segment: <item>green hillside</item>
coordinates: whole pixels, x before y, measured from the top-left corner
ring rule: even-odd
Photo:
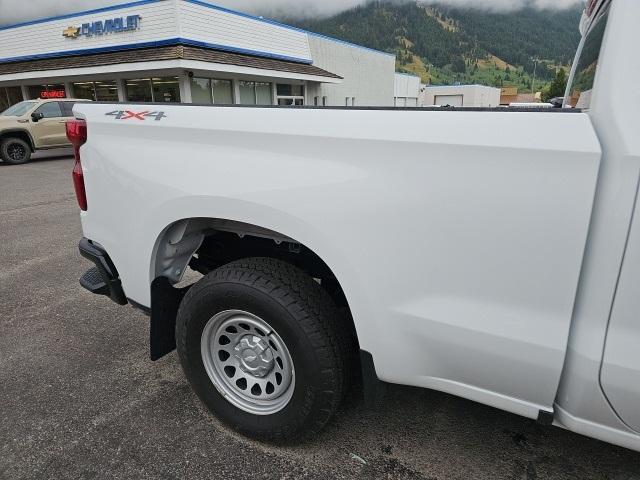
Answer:
[[[435,84],[476,83],[495,86],[518,86],[522,91],[531,89],[535,60],[539,62],[536,69],[536,91],[552,80],[558,67],[569,65],[579,40],[578,25],[581,10],[577,8],[560,11],[538,10],[530,8],[502,14],[436,5],[374,1],[329,18],[314,20],[285,20],[303,28],[397,55],[397,70],[417,74],[426,82]]]

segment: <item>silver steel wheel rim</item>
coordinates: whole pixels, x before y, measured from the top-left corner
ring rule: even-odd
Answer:
[[[295,373],[293,363],[287,347],[275,330],[266,322],[257,316],[240,310],[228,310],[216,314],[206,324],[201,337],[201,355],[206,372],[216,388],[231,404],[248,413],[259,415],[268,415],[276,413],[286,407],[292,397],[295,385]]]

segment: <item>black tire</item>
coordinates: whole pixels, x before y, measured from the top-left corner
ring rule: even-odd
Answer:
[[[341,316],[334,302],[318,283],[296,267],[278,260],[266,258],[249,258],[225,265],[208,274],[192,287],[182,302],[177,315],[176,328],[177,349],[183,369],[190,383],[204,404],[223,422],[243,434],[258,439],[274,441],[287,441],[315,435],[327,423],[341,402],[346,384],[345,366],[348,360],[348,352],[344,351],[347,342],[343,338],[347,330],[338,327]],[[292,397],[283,409],[271,415],[255,415],[236,407],[221,395],[206,372],[201,353],[201,335],[207,323],[215,314],[229,310],[242,310],[262,318],[278,333],[289,351],[295,370],[295,382]]]
[[[0,144],[0,158],[6,163],[14,165],[27,163],[30,160],[32,152],[29,144],[20,138],[10,138],[3,140]]]

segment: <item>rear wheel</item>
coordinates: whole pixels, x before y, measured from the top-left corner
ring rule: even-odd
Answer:
[[[340,315],[332,299],[315,281],[300,270],[284,262],[265,258],[253,258],[230,263],[208,274],[192,287],[183,300],[178,313],[176,325],[177,348],[184,371],[195,391],[210,410],[228,425],[247,435],[270,440],[289,440],[314,434],[325,425],[341,401],[345,384],[346,343],[341,337],[344,333],[337,325]]]
[[[30,160],[31,154],[31,149],[28,143],[19,138],[9,138],[4,140],[0,144],[0,156],[4,162],[15,165],[26,163]]]

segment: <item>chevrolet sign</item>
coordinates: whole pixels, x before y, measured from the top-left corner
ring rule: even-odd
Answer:
[[[67,38],[77,38],[81,36],[90,37],[122,32],[133,31],[139,29],[142,17],[139,15],[130,15],[130,16],[104,20],[105,21],[97,21],[89,23],[85,23],[80,26],[70,26],[62,32],[63,36]]]

